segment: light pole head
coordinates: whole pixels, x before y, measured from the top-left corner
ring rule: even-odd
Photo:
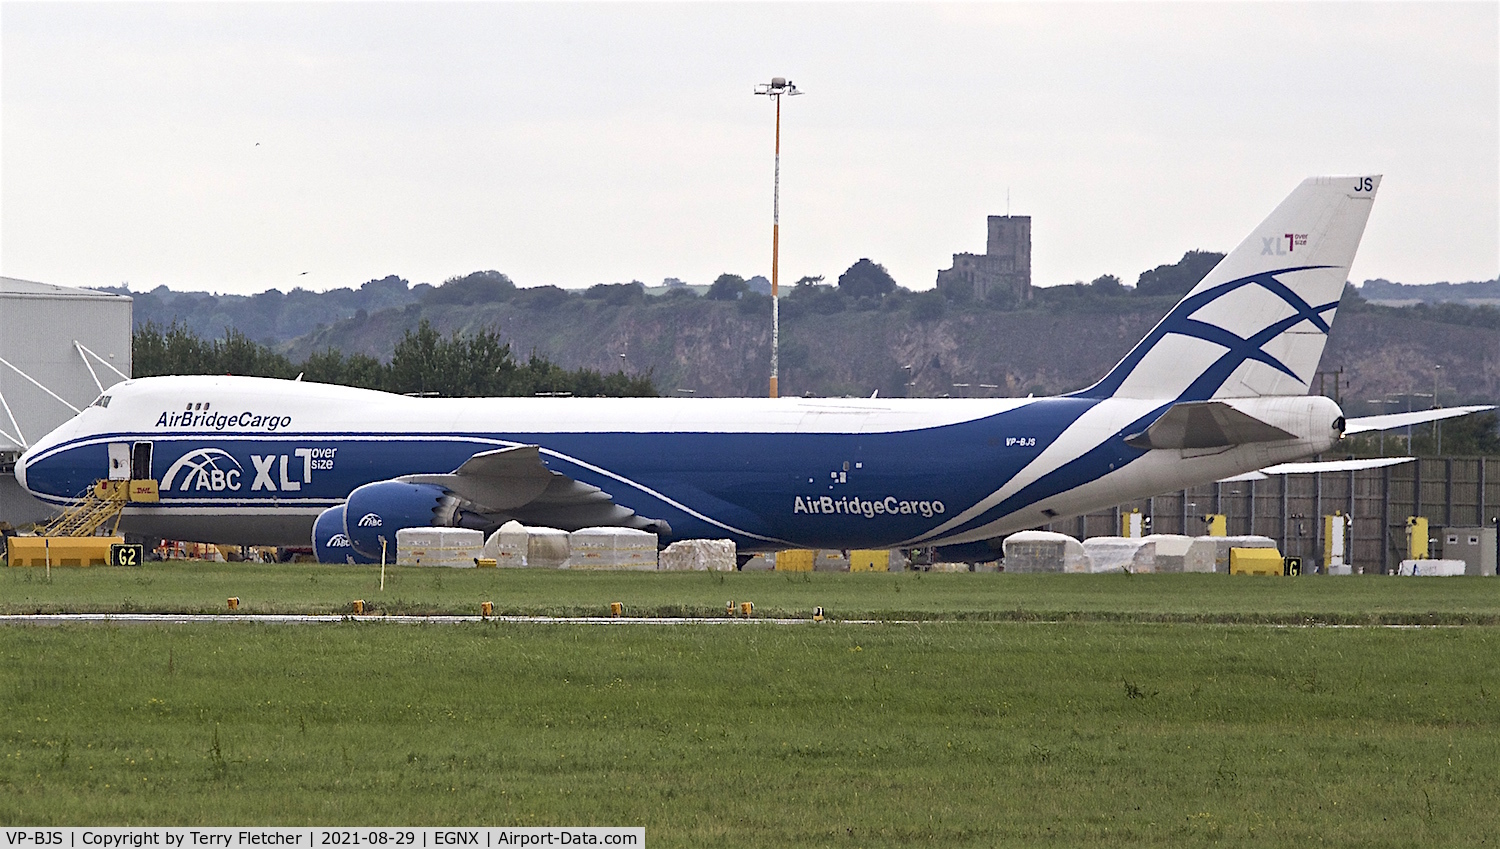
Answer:
[[[773,77],[770,83],[757,85],[754,94],[779,97],[784,94],[790,96],[798,95],[803,93],[789,80],[783,77]]]

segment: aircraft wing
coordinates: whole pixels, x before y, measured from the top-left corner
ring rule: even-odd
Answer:
[[[599,488],[573,479],[549,468],[541,458],[539,446],[527,445],[476,453],[451,473],[406,475],[394,479],[406,483],[435,485],[444,488],[465,502],[462,509],[482,514],[498,521],[515,520],[525,524],[560,528],[566,530],[598,526],[630,527],[659,533],[671,531],[665,521],[641,516],[614,502],[611,496]]]
[[[1298,462],[1281,464],[1223,479],[1219,482],[1236,482],[1268,479],[1271,475],[1352,471],[1398,465],[1413,461],[1416,457],[1395,457],[1333,461]]]
[[[1346,421],[1345,435],[1386,430],[1466,415],[1495,409],[1494,404],[1433,409],[1401,413],[1352,418]]]
[[[1495,405],[1475,405],[1354,418],[1346,420],[1344,432],[1346,436],[1366,432],[1375,432],[1462,416],[1496,409]],[[1354,460],[1290,463],[1281,464],[1223,479],[1219,482],[1234,482],[1266,479],[1272,475],[1348,471],[1390,466],[1413,461],[1413,457],[1398,457]],[[1173,415],[1180,407],[1201,406],[1180,404],[1173,407],[1141,435],[1131,439],[1143,439],[1151,436],[1153,429]],[[1192,415],[1201,419],[1203,413],[1195,411]],[[1259,421],[1244,415],[1251,423]]]

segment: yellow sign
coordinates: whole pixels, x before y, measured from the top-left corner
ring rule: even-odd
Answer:
[[[1227,516],[1224,514],[1210,514],[1205,517],[1208,536],[1222,537],[1227,535]]]
[[[155,503],[159,502],[159,493],[158,482],[152,479],[139,479],[128,481],[128,500],[134,502]]]
[[[137,567],[143,565],[145,558],[145,550],[143,544],[134,544],[114,543],[109,546],[109,565],[120,567]]]
[[[1429,526],[1427,517],[1412,516],[1407,518],[1407,522],[1408,560],[1424,560],[1429,559]]]

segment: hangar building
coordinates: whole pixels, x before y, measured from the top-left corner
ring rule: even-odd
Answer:
[[[21,489],[13,474],[15,459],[32,443],[82,410],[106,388],[131,375],[132,299],[125,296],[4,277],[0,277],[0,521],[16,526],[49,517],[54,512]]]

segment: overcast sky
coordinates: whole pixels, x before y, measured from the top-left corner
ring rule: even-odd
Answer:
[[[0,14],[0,274],[55,283],[241,292],[351,286],[389,274],[432,284],[478,269],[499,269],[523,286],[680,279],[705,285],[721,272],[770,275],[773,106],[752,87],[781,74],[807,93],[783,103],[781,279],[837,274],[863,256],[884,264],[902,286],[925,290],[955,252],[984,252],[986,214],[1032,215],[1034,283],[1047,286],[1114,273],[1126,281],[1193,248],[1229,251],[1306,175],[1384,173],[1385,179],[1351,277],[1415,283],[1492,279],[1500,269],[1500,3],[731,4],[267,3],[80,4],[3,2]]]

